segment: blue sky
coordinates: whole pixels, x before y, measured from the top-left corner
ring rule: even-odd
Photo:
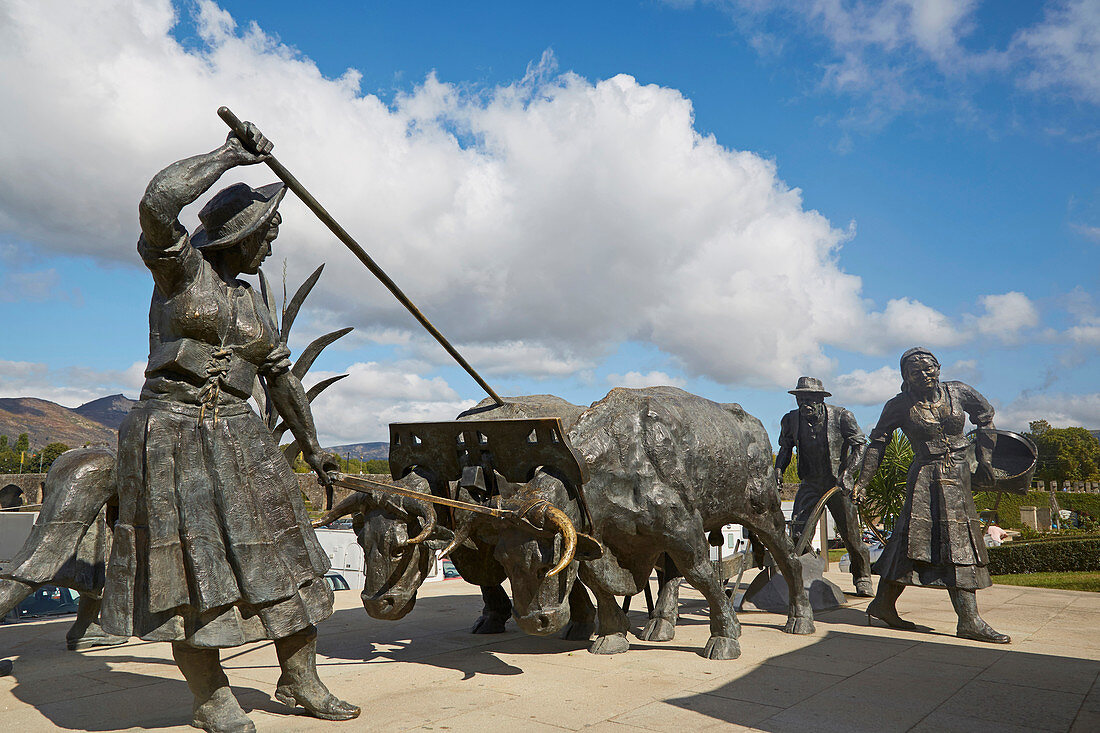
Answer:
[[[0,396],[39,396],[72,406],[114,391],[136,396],[146,351],[146,315],[151,282],[136,256],[136,203],[152,173],[175,159],[214,148],[226,133],[213,111],[223,102],[270,134],[279,154],[502,394],[553,393],[586,405],[617,385],[674,384],[720,401],[739,401],[774,434],[798,374],[819,375],[868,431],[897,384],[897,357],[908,345],[930,345],[944,364],[943,376],[973,383],[999,408],[998,425],[1022,430],[1030,419],[1100,428],[1100,395],[1095,382],[1100,316],[1096,299],[1100,237],[1100,1],[1009,3],[919,0],[782,2],[431,3],[149,2],[112,2],[0,3],[0,103],[8,132],[0,144],[0,282],[6,318],[0,357]],[[291,288],[321,262],[329,263],[290,346],[346,324],[357,332],[324,353],[315,374],[352,373],[314,404],[323,442],[383,439],[390,420],[445,419],[482,395],[302,206],[289,200],[268,277],[278,282],[284,257]],[[268,182],[272,175],[250,169],[223,181]]]

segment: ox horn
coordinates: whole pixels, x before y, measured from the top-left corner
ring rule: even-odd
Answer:
[[[346,515],[351,514],[357,511],[365,511],[370,497],[367,494],[356,492],[345,498],[337,504],[338,505],[327,512],[311,526],[315,528],[320,528]]]
[[[562,535],[564,542],[562,557],[558,563],[547,573],[547,577],[553,577],[565,569],[573,561],[577,545],[577,532],[569,518],[564,512],[552,505],[546,505],[544,513],[544,523],[548,523],[556,527]]]
[[[437,520],[436,512],[431,503],[419,500],[413,500],[410,502],[402,502],[403,505],[410,514],[420,517],[423,521],[423,529],[418,535],[408,540],[404,545],[413,545],[421,543],[429,537],[435,528]],[[411,503],[411,507],[407,504]]]
[[[468,539],[471,534],[471,526],[469,523],[458,525],[455,527],[454,534],[452,541],[437,554],[438,559],[448,556],[450,552]]]

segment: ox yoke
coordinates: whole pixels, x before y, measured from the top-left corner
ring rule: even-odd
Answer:
[[[569,441],[558,417],[529,418],[411,423],[394,423],[390,425],[390,449],[389,462],[392,479],[399,480],[416,468],[426,470],[435,478],[434,487],[445,481],[451,493],[456,493],[459,487],[466,489],[475,500],[486,505],[501,494],[496,479],[497,474],[515,485],[530,482],[540,469],[557,477],[577,496],[586,519],[590,519],[582,488],[589,478],[587,467]]]

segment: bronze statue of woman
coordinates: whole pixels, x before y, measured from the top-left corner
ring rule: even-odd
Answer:
[[[316,623],[332,614],[333,595],[322,579],[330,564],[312,529],[297,481],[268,429],[247,403],[258,375],[302,449],[304,460],[327,482],[310,408],[264,300],[238,274],[256,274],[279,230],[282,183],[254,189],[240,182],[217,193],[199,213],[202,225],[190,236],[177,218],[184,207],[198,199],[230,168],[263,162],[273,146],[249,123],[247,147],[234,135],[214,151],[175,162],[153,177],[139,205],[141,232],[137,248],[155,283],[150,308],[150,355],[140,399],[120,428],[117,472],[119,507],[102,606],[101,625],[113,633],[172,643],[174,657],[194,696],[192,725],[209,731],[251,731],[255,728],[235,699],[220,663],[219,649],[272,638],[282,671],[274,696],[285,704],[303,706],[310,715],[334,721],[355,718],[360,709],[333,696],[316,675]]]
[[[905,504],[883,552],[871,570],[881,577],[877,592],[867,609],[868,621],[873,617],[896,629],[915,629],[916,625],[899,617],[895,603],[906,585],[946,588],[958,617],[957,637],[993,643],[1010,643],[1010,636],[996,632],[979,616],[975,592],[992,584],[988,568],[988,557],[971,490],[971,478],[965,422],[967,414],[979,430],[976,442],[979,475],[992,484],[992,456],[995,443],[992,407],[976,389],[960,382],[940,382],[940,364],[929,350],[916,346],[901,355],[902,392],[887,402],[872,435],[852,497],[860,502],[881,461],[885,447],[895,429],[901,429],[913,447],[914,459],[907,476]]]

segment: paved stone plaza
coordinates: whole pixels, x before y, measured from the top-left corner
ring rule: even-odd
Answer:
[[[505,635],[475,636],[466,632],[482,608],[478,590],[458,579],[425,585],[415,608],[402,622],[381,622],[367,617],[354,590],[337,593],[336,614],[320,626],[319,662],[322,677],[336,695],[364,706],[360,720],[334,724],[288,714],[271,696],[279,671],[271,642],[228,650],[223,657],[234,691],[261,731],[514,731],[526,733],[580,729],[623,733],[640,731],[757,730],[773,732],[850,731],[1098,731],[1100,727],[1100,594],[998,586],[978,594],[984,617],[997,629],[1013,636],[1012,646],[996,647],[954,638],[955,615],[945,592],[909,588],[897,605],[904,617],[932,628],[928,633],[904,632],[866,626],[865,599],[850,598],[848,607],[819,615],[814,636],[782,634],[783,616],[761,612],[741,613],[743,654],[737,661],[711,662],[697,655],[709,633],[702,597],[686,587],[675,641],[645,644],[632,637],[628,654],[591,656],[580,643],[524,636],[510,625]],[[186,730],[192,700],[166,645],[134,641],[124,646],[73,654],[63,649],[70,618],[0,627],[0,656],[16,659],[13,676],[0,678],[0,720],[4,731],[76,730],[108,731],[135,729]],[[850,578],[830,572],[832,580],[850,591]],[[635,630],[643,623],[643,612],[630,613]]]

